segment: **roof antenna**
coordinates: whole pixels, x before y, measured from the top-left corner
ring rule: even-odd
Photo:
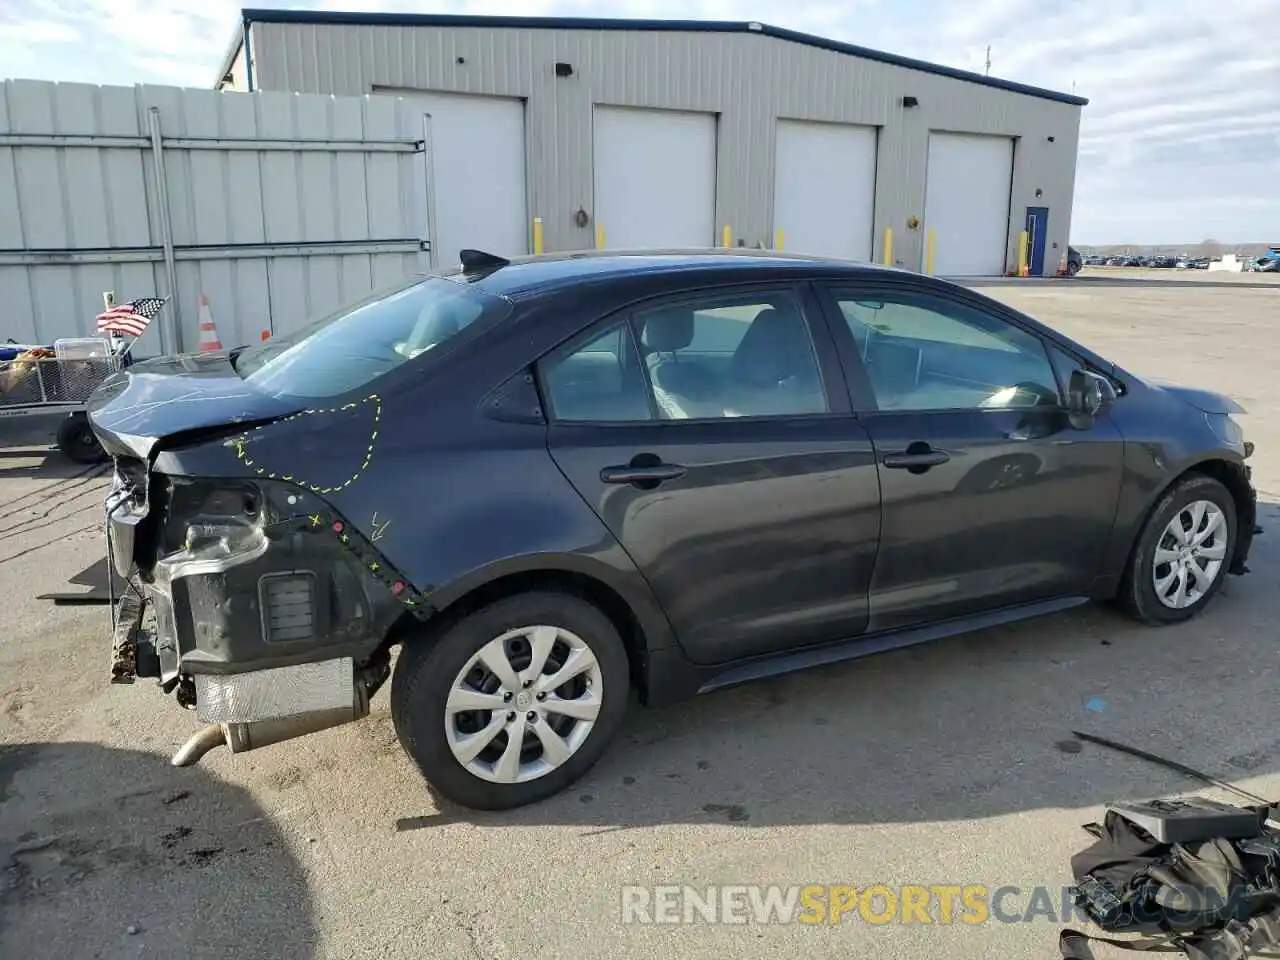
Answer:
[[[989,44],[986,48],[985,75],[989,76],[991,67],[991,47]]]
[[[463,268],[464,272],[470,272],[491,271],[499,269],[510,264],[508,259],[482,251],[473,249],[462,249],[460,253],[460,263]]]

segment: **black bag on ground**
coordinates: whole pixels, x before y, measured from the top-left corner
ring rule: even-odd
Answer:
[[[1099,942],[1130,950],[1178,952],[1198,960],[1238,960],[1249,955],[1249,951],[1280,943],[1280,834],[1270,831],[1245,841],[1214,838],[1179,844],[1161,842],[1116,812],[1108,810],[1102,825],[1092,824],[1085,827],[1098,839],[1071,859],[1077,903],[1093,922],[1108,933],[1144,934],[1139,939],[1119,940],[1089,936],[1074,930],[1064,930],[1059,942],[1063,958],[1089,959],[1088,941]]]

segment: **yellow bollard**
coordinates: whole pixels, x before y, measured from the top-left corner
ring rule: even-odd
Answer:
[[[893,257],[893,231],[891,227],[886,227],[884,232],[883,249],[883,263],[887,266],[892,266],[894,262]]]
[[[784,230],[780,227],[775,230],[775,238],[774,249],[780,251],[784,249]]]
[[[543,220],[540,216],[533,219],[533,253],[541,256],[544,252],[544,233]]]
[[[934,273],[936,238],[936,230],[930,227],[927,232],[926,243],[925,272],[930,275]]]
[[[604,250],[606,241],[604,229],[602,225],[597,225],[596,234],[596,250]]]
[[[723,228],[722,235],[723,247],[728,248],[732,247],[732,238],[733,236],[731,226],[726,224]]]
[[[1018,265],[1017,276],[1024,277],[1029,275],[1028,260],[1029,234],[1024,230],[1019,233],[1018,250]]]

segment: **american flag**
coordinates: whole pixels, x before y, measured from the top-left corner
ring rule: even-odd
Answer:
[[[138,337],[144,333],[151,320],[155,317],[168,298],[144,297],[115,306],[98,315],[96,321],[98,331],[119,335]]]

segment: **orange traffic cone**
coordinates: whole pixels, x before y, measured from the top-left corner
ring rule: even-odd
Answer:
[[[223,350],[212,316],[207,296],[200,292],[198,297],[199,347],[201,352],[218,351]]]

